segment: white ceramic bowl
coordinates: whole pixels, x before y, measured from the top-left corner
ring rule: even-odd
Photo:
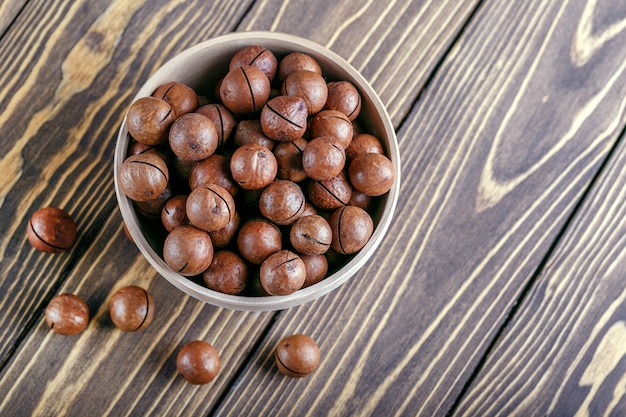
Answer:
[[[375,225],[373,235],[363,249],[352,257],[344,266],[318,283],[285,296],[254,297],[237,295],[229,295],[214,291],[170,269],[161,256],[164,237],[163,231],[155,232],[135,210],[132,201],[121,192],[118,181],[118,173],[125,158],[131,139],[127,131],[125,118],[120,128],[116,145],[114,160],[115,190],[122,216],[135,243],[144,256],[159,274],[180,290],[199,300],[217,306],[240,310],[258,311],[279,310],[306,303],[330,292],[346,282],[370,259],[386,234],[396,207],[400,186],[400,161],[398,145],[394,129],[388,114],[379,97],[364,77],[339,55],[309,40],[287,34],[271,32],[243,32],[224,35],[198,44],[184,51],[166,63],[153,74],[138,91],[133,101],[141,97],[150,96],[159,85],[172,81],[182,82],[200,91],[210,88],[227,72],[229,59],[239,50],[249,45],[260,45],[270,50],[279,58],[291,52],[301,52],[311,55],[320,63],[326,80],[349,80],[358,88],[362,97],[362,110],[357,120],[364,126],[365,130],[380,139],[396,170],[396,179],[390,191],[381,198],[372,215]]]

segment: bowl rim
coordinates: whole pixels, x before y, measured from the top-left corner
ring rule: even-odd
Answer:
[[[249,31],[224,34],[202,42],[184,50],[161,65],[143,84],[134,97],[131,102],[151,94],[151,81],[160,78],[172,64],[203,51],[234,42],[239,43],[243,42],[249,45],[257,44],[278,43],[295,52],[302,52],[317,56],[321,55],[339,65],[341,71],[346,72],[357,87],[373,106],[373,111],[379,115],[387,139],[387,154],[396,170],[396,178],[387,196],[387,200],[380,216],[380,220],[367,244],[340,269],[319,282],[288,295],[254,297],[221,293],[196,283],[188,278],[171,270],[163,260],[154,250],[139,228],[139,220],[130,199],[123,194],[119,186],[118,173],[127,151],[129,141],[126,126],[126,114],[123,119],[116,138],[114,161],[114,181],[116,197],[123,219],[134,242],[144,257],[159,274],[178,289],[199,300],[215,306],[242,311],[275,311],[297,306],[314,300],[338,288],[363,267],[379,246],[391,223],[398,201],[401,179],[400,153],[395,130],[388,113],[379,96],[367,80],[352,65],[339,55],[329,49],[310,40],[296,35],[266,31]]]

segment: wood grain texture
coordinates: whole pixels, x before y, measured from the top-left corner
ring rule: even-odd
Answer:
[[[151,270],[136,251],[130,250],[122,235],[112,190],[110,166],[114,137],[125,109],[139,84],[161,63],[187,46],[232,27],[248,5],[231,6],[202,2],[132,3],[119,1],[79,2],[59,2],[49,9],[49,3],[33,1],[24,11],[23,18],[11,28],[11,35],[0,51],[3,86],[0,96],[0,126],[12,128],[9,139],[0,143],[0,169],[7,174],[0,179],[0,200],[3,210],[1,227],[0,255],[2,276],[14,276],[20,279],[0,282],[4,295],[0,318],[2,358],[7,362],[2,372],[0,410],[18,414],[49,415],[83,415],[96,408],[106,415],[195,415],[209,412],[272,316],[223,311],[199,304],[181,296]],[[29,214],[43,205],[58,205],[71,213],[79,225],[80,238],[75,248],[59,256],[49,256],[35,252],[27,243],[23,234]],[[107,299],[123,282],[148,285],[163,314],[143,333],[123,334],[112,327],[106,311]],[[205,387],[191,387],[175,375],[173,356],[182,343],[197,337],[210,341],[220,350],[224,365],[219,380]],[[47,301],[55,292],[75,292],[86,298],[95,316],[86,332],[72,338],[61,338],[47,331],[41,315]],[[438,46],[440,54],[450,44],[443,42]],[[353,13],[343,8],[346,20]],[[457,15],[456,28],[463,23]]]
[[[594,16],[593,32],[588,32],[588,15],[580,1],[556,2],[538,0],[530,2],[485,2],[399,133],[404,179],[396,220],[374,259],[337,292],[307,306],[283,312],[216,415],[224,416],[247,415],[360,415],[443,415],[448,411],[521,292],[624,127],[626,99],[624,33],[617,31],[602,32],[612,15]],[[272,351],[279,338],[292,333],[307,333],[319,342],[323,357],[318,371],[303,380],[284,379],[274,368]],[[604,11],[620,7],[615,0],[603,6]],[[606,36],[599,49],[594,40]]]
[[[38,316],[44,303],[66,279],[75,265],[92,243],[103,222],[114,209],[112,160],[116,134],[126,109],[139,86],[165,60],[183,49],[211,36],[232,30],[247,8],[245,2],[234,5],[201,2],[197,4],[183,1],[133,2],[103,0],[86,2],[62,1],[52,5],[46,1],[31,1],[2,43],[0,51],[0,127],[4,132],[0,147],[0,205],[3,211],[0,226],[0,276],[5,277],[0,283],[0,290],[5,295],[0,302],[0,363],[4,362],[25,330]],[[73,249],[58,256],[37,253],[27,242],[25,236],[27,220],[35,210],[48,205],[57,206],[69,212],[78,224],[80,238]],[[132,266],[133,258],[118,260]]]
[[[348,60],[370,82],[381,98],[396,126],[405,117],[432,71],[477,5],[479,0],[463,1],[448,0],[388,1],[361,0],[348,2],[297,2],[281,0],[260,0],[255,3],[251,11],[242,22],[241,30],[267,30],[291,33],[306,37],[327,47]]]
[[[554,250],[540,274],[458,407],[456,415],[463,416],[617,416],[626,415],[626,292],[624,284],[626,273],[626,143],[622,133],[621,140],[572,222]],[[598,61],[626,59],[626,52],[615,47],[626,40],[626,9],[625,5],[588,2],[580,12],[573,52],[577,51],[581,69],[597,67]],[[618,94],[612,110],[622,127],[626,104],[622,98],[626,93],[626,76],[621,65],[605,84]]]
[[[3,374],[0,380],[0,414],[10,416],[93,415],[95,409],[98,416],[143,415],[207,415],[214,403],[248,354],[257,338],[273,315],[268,313],[247,313],[215,308],[184,295],[159,276],[123,233],[121,215],[115,210],[105,222],[100,232],[59,290],[79,295],[86,301],[90,309],[90,321],[87,329],[77,336],[61,336],[50,331],[42,316]],[[137,285],[150,291],[155,303],[154,321],[142,331],[124,332],[114,326],[109,315],[109,300],[118,289],[127,285]],[[176,356],[182,345],[193,340],[206,340],[218,350],[221,360],[221,372],[215,380],[205,386],[194,386],[183,380],[176,370]]]
[[[3,0],[0,4],[0,38],[18,15],[23,6],[29,1],[27,0]]]
[[[617,153],[558,246],[550,260],[491,354],[458,408],[456,415],[523,416],[565,415],[590,416],[617,416],[626,414],[625,376],[626,372],[626,292],[624,288],[624,277],[626,273],[626,254],[624,240],[626,234],[624,185],[626,180],[626,150],[622,142]]]

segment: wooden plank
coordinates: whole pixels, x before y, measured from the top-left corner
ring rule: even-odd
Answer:
[[[381,98],[396,126],[403,120],[432,71],[478,3],[478,0],[464,1],[445,0],[389,1],[360,0],[348,2],[334,2],[330,8],[326,2],[308,2],[304,3],[281,0],[260,0],[255,3],[253,8],[241,24],[241,30],[266,30],[297,34],[318,42],[344,57],[370,82]]]
[[[28,42],[26,27],[16,26],[11,30],[22,31],[21,42],[0,50],[0,57],[4,57],[6,92],[0,105],[10,111],[0,116],[0,125],[13,125],[11,140],[0,143],[3,154],[0,169],[10,174],[0,186],[3,209],[1,260],[2,275],[20,276],[20,282],[3,282],[6,298],[0,317],[0,328],[8,329],[1,338],[4,357],[10,360],[2,373],[0,408],[26,414],[82,414],[95,405],[109,414],[203,414],[210,409],[273,315],[229,312],[200,305],[172,292],[170,285],[156,278],[143,260],[123,245],[118,218],[115,214],[110,167],[114,133],[137,86],[164,60],[197,40],[227,29],[244,8],[213,10],[214,5],[178,1],[165,4],[139,3],[131,11],[121,2],[62,3],[45,15],[42,3],[34,3],[28,13],[45,17],[31,21],[31,30],[39,37]],[[33,252],[22,235],[28,217],[34,208],[50,204],[66,208],[78,220],[81,237],[75,249],[65,254],[53,257]],[[143,333],[127,335],[112,328],[106,313],[107,299],[124,282],[146,283],[166,313]],[[173,354],[180,344],[193,338],[202,338],[216,344],[225,363],[220,379],[206,387],[190,387],[174,374]],[[41,319],[45,301],[55,293],[65,291],[78,292],[86,298],[96,315],[87,331],[76,338],[59,338],[47,331]],[[27,69],[10,78],[12,59],[37,47],[37,54],[19,56]],[[460,16],[449,29],[448,43],[462,22]],[[443,42],[438,46],[439,54],[449,46]],[[353,11],[342,8],[347,20]],[[292,22],[294,29],[302,22]],[[21,112],[28,117],[14,117]]]
[[[626,144],[622,138],[618,148],[569,227],[512,320],[509,324],[460,404],[455,415],[472,416],[478,415],[501,416],[523,415],[528,416],[562,415],[595,416],[626,415],[625,377],[626,373],[626,292],[623,279],[626,274],[626,253],[624,241],[626,234]],[[615,87],[623,96],[626,92],[623,75]],[[611,47],[608,38],[601,41],[600,50]],[[614,110],[624,116],[624,101]]]
[[[48,1],[31,1],[2,44],[0,50],[0,127],[4,133],[0,146],[0,204],[2,211],[0,226],[0,276],[5,277],[0,283],[0,290],[4,296],[0,302],[0,364],[5,362],[18,340],[39,315],[44,303],[65,279],[90,245],[116,204],[113,191],[112,158],[116,134],[126,109],[139,86],[165,60],[187,47],[212,36],[232,30],[247,9],[247,3],[232,4],[182,1],[135,2],[101,1],[63,1],[52,6]],[[26,222],[34,210],[48,205],[58,206],[68,211],[78,223],[80,237],[74,248],[66,253],[53,256],[36,252],[25,240]]]
[[[484,3],[399,132],[403,169],[403,189],[395,221],[375,258],[339,291],[309,305],[283,312],[219,409],[216,415],[360,415],[444,415],[450,408],[500,326],[619,135],[625,121],[626,33],[612,28],[612,10],[619,10],[618,0],[602,5],[602,15],[593,14],[593,26],[584,4],[574,1],[556,2],[537,0],[522,3],[493,1]],[[321,366],[311,375],[298,381],[285,378],[274,369],[272,353],[277,340],[292,333],[307,333],[319,342],[322,353]],[[620,376],[613,374],[611,388]]]
[[[4,0],[0,5],[0,37],[7,29],[18,15],[20,11],[29,0]]]
[[[184,295],[159,276],[123,233],[121,215],[115,209],[104,224],[102,229],[58,292],[78,294],[87,302],[91,313],[90,323],[85,331],[75,336],[62,336],[51,332],[40,314],[38,323],[15,355],[0,380],[0,410],[2,415],[21,416],[92,415],[96,409],[98,415],[206,415],[247,355],[273,314],[269,313],[248,313],[215,308]],[[150,292],[155,302],[155,317],[150,325],[138,332],[123,332],[113,325],[108,310],[110,297],[124,285],[138,285]],[[189,385],[177,372],[175,363],[178,350],[188,341],[201,339],[213,344],[220,353],[222,370],[212,383],[202,386]]]

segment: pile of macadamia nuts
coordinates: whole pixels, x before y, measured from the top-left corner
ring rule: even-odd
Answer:
[[[120,190],[135,203],[136,211],[151,222],[150,227],[164,228],[167,234],[162,247],[163,259],[171,269],[222,293],[251,296],[270,295],[287,295],[318,282],[343,265],[369,241],[375,226],[371,213],[379,197],[389,191],[395,179],[395,170],[380,140],[364,130],[357,118],[361,109],[361,94],[351,82],[343,80],[327,81],[318,62],[309,55],[293,52],[279,59],[271,51],[260,46],[249,46],[236,53],[213,91],[197,91],[179,82],[171,82],[158,87],[151,96],[138,99],[130,106],[126,118],[127,129],[133,140],[118,175]]]

